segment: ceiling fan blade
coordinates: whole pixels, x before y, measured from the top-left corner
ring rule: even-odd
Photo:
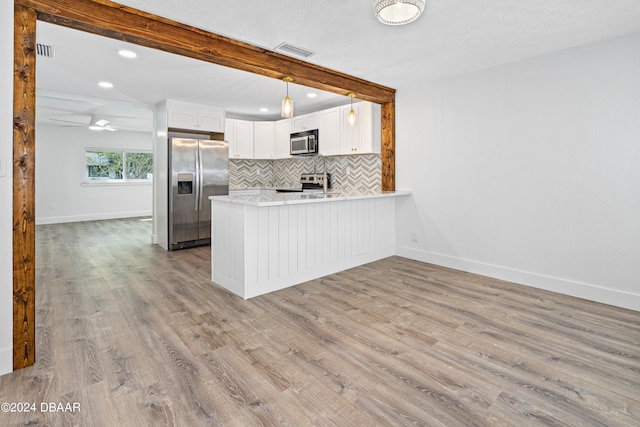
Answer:
[[[91,116],[85,115],[78,115],[70,114],[68,115],[63,115],[52,117],[50,117],[50,120],[59,122],[76,124],[79,125],[89,125],[91,121]]]

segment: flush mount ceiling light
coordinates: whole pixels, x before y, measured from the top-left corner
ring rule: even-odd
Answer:
[[[374,0],[373,5],[374,12],[379,21],[387,25],[402,25],[407,24],[417,19],[423,11],[425,6],[425,1],[421,0]]]
[[[113,88],[114,85],[112,83],[104,81],[100,82],[99,81],[98,85],[103,88]]]
[[[95,131],[100,131],[104,130],[112,132],[118,130],[112,126],[108,126],[109,120],[104,119],[100,119],[96,116],[92,114],[89,129]]]
[[[107,125],[109,122],[109,121],[105,119],[93,120],[93,116],[92,118],[92,125],[95,125],[103,127]]]
[[[286,93],[286,97],[283,99],[282,104],[281,116],[284,118],[293,118],[293,103],[292,99],[288,96],[288,84],[293,81],[293,78],[287,76],[282,78],[282,79],[286,84],[287,89]]]

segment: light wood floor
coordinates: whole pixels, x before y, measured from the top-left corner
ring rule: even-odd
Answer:
[[[151,222],[130,219],[45,226],[37,227],[37,364],[0,378],[0,402],[31,402],[37,405],[36,413],[0,413],[0,425],[154,426],[159,425],[194,426],[206,425],[347,426],[417,425],[434,426],[640,426],[640,313],[634,312],[394,257],[246,301],[211,284],[208,246],[169,253],[149,244]],[[80,412],[41,412],[41,402],[80,404]]]

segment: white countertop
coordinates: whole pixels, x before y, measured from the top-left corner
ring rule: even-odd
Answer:
[[[390,197],[411,195],[411,191],[379,192],[329,192],[325,194],[320,191],[290,192],[277,192],[272,189],[248,189],[246,190],[231,190],[229,195],[223,196],[213,196],[209,198],[214,202],[233,203],[255,206],[269,206],[289,204],[312,203],[369,198]]]

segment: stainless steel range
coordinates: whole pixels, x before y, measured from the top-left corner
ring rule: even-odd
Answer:
[[[325,191],[331,187],[331,174],[329,173],[326,174],[322,173],[308,173],[304,174],[301,174],[300,180],[301,186],[292,188],[279,188],[275,191],[282,192],[292,192],[315,191]]]

